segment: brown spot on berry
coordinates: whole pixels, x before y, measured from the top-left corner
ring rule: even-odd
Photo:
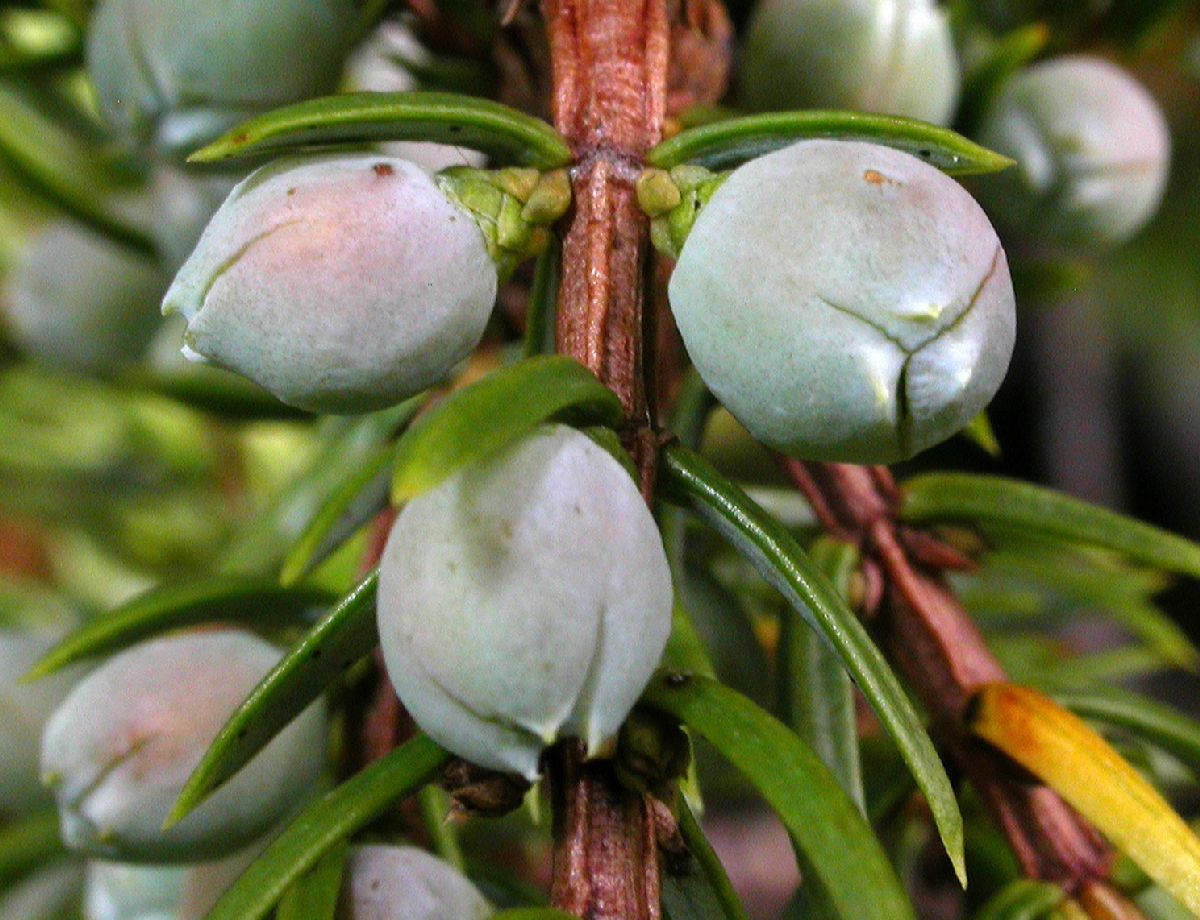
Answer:
[[[872,169],[868,169],[864,173],[863,177],[866,182],[873,185],[881,185],[889,181],[882,173]]]
[[[375,174],[380,177],[388,177],[393,175],[395,171],[393,166],[387,163],[381,163],[383,162],[374,164],[372,168]]]

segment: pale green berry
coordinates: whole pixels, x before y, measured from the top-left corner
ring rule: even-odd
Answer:
[[[113,127],[128,136],[167,151],[193,148],[257,113],[335,90],[358,21],[356,0],[225,0],[217,8],[208,0],[103,0],[94,13],[88,35],[87,62],[102,113]]]
[[[57,640],[61,630],[28,628],[0,628],[0,813],[20,814],[45,804],[50,798],[40,783],[38,753],[44,725],[78,679],[78,672],[61,673],[33,683],[22,683],[22,678]]]
[[[1005,375],[1014,344],[1015,303],[1005,255],[985,213],[957,183],[913,156],[861,142],[805,141],[750,162],[734,171],[701,211],[684,246],[669,286],[670,304],[692,360],[708,387],[758,440],[789,455],[814,460],[885,463],[907,458],[961,430],[991,399]]]
[[[84,903],[84,920],[146,920],[151,917],[174,920],[189,872],[187,867],[146,866],[94,861],[88,864]]]
[[[847,109],[909,117],[939,124],[950,122],[960,87],[960,72],[947,15],[931,0],[764,0],[755,11],[745,41],[740,75],[743,99],[756,110]]]
[[[79,683],[47,723],[42,746],[42,777],[54,788],[60,810],[63,839],[72,848],[104,859],[141,862],[189,862],[226,855],[267,831],[306,795],[325,762],[325,717],[322,703],[314,704],[286,728],[233,779],[179,823],[165,832],[162,827],[183,785],[219,730],[280,657],[277,649],[247,633],[229,630],[176,636],[144,643],[112,658]]]
[[[49,225],[31,239],[15,265],[8,283],[4,320],[14,342],[26,353],[44,362],[75,370],[105,371],[136,362],[144,352],[160,321],[156,308],[167,282],[155,262],[67,220]]]
[[[346,867],[337,920],[484,920],[492,914],[492,908],[471,882],[449,864],[415,847],[372,845],[352,848]]]
[[[380,156],[356,155],[281,162],[261,168],[236,187],[212,220],[164,299],[164,313],[180,312],[188,320],[185,354],[240,372],[291,405],[315,411],[356,412],[392,405],[442,379],[480,341],[495,298],[498,276],[481,231],[467,213],[451,202],[424,171],[407,161]]]
[[[387,669],[402,701],[427,733],[451,751],[482,766],[536,777],[541,749],[563,736],[583,737],[592,752],[600,752],[611,741],[658,664],[670,627],[672,596],[670,575],[657,527],[634,482],[621,464],[586,436],[566,426],[546,426],[410,502],[398,515],[381,560],[378,614],[381,643]]]
[[[1166,121],[1150,93],[1118,66],[1098,58],[1072,55],[1038,64],[1010,79],[986,114],[978,136],[981,143],[1015,159],[1018,166],[979,182],[979,195],[991,214],[1004,226],[1032,239],[1086,247],[1116,246],[1133,236],[1156,212],[1166,184],[1170,155],[1170,138]]]

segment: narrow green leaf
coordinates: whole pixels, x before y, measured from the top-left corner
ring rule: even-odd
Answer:
[[[696,674],[707,677],[716,677],[714,668],[703,641],[678,594],[673,605],[672,618],[672,628],[663,657],[663,666],[688,673]]]
[[[420,735],[372,764],[352,778],[303,809],[293,821],[267,848],[220,899],[205,920],[261,920],[265,918],[291,884],[314,866],[328,850],[369,823],[391,804],[409,796],[426,783],[449,758],[449,754],[425,736]]]
[[[14,820],[0,828],[0,889],[2,889],[65,851],[59,832],[59,817],[56,809],[49,810]]]
[[[998,892],[974,915],[973,920],[1042,920],[1065,900],[1066,896],[1062,889],[1050,883],[1025,879],[1019,879],[1010,883]]]
[[[680,797],[678,805],[678,823],[683,839],[722,911],[721,916],[730,920],[748,920],[747,914],[723,866],[687,802]]]
[[[1168,706],[1140,695],[1116,688],[1105,687],[1101,688],[1050,688],[1050,697],[1080,717],[1123,730],[1173,755],[1196,772],[1200,774],[1200,723]]]
[[[457,828],[450,820],[451,803],[448,794],[436,785],[427,785],[418,792],[417,800],[424,828],[434,850],[440,858],[461,872],[465,869],[464,857],[458,837]]]
[[[820,635],[793,616],[783,620],[779,646],[780,717],[818,756],[861,811],[866,812],[852,683],[839,658]],[[814,545],[813,559],[829,577],[843,598],[848,597],[850,578],[858,563],[858,553],[852,545],[823,538]]]
[[[286,557],[281,568],[280,580],[283,585],[295,584],[327,557],[335,548],[388,505],[390,470],[395,458],[395,448],[381,448],[364,459],[361,466],[352,472],[325,500],[314,514]],[[428,401],[428,397],[423,394],[404,403],[409,410],[407,419],[396,418],[396,427],[404,427]]]
[[[745,775],[781,818],[803,859],[802,872],[813,893],[833,914],[848,920],[900,920],[915,916],[885,854],[860,812],[813,752],[777,720],[734,691],[706,678],[668,673],[654,678],[642,702],[673,716],[710,743]]]
[[[784,595],[792,611],[803,617],[824,635],[842,660],[901,753],[925,795],[945,847],[960,880],[965,883],[962,819],[951,783],[918,714],[884,658],[828,579],[798,545],[794,537],[700,456],[677,444],[665,449],[660,479],[664,498],[689,508],[740,551],[769,583]]]
[[[347,841],[342,840],[329,849],[321,858],[314,868],[297,879],[284,893],[275,914],[275,920],[334,920],[338,905],[348,847]]]
[[[311,704],[341,675],[375,647],[378,641],[375,607],[378,573],[376,569],[319,621],[277,664],[263,679],[217,735],[185,784],[168,818],[168,825],[178,822],[245,765],[285,727]]]
[[[323,436],[321,445],[305,468],[280,492],[267,509],[235,536],[218,560],[217,569],[223,572],[275,576],[288,552],[326,503],[361,466],[369,458],[411,420],[411,407],[407,402],[386,410],[356,417],[326,417],[317,426]]]
[[[324,591],[303,586],[286,588],[274,582],[260,579],[219,576],[197,582],[152,589],[110,612],[94,619],[50,649],[24,678],[30,681],[47,676],[75,662],[124,649],[145,639],[165,632],[206,623],[239,621],[256,625],[302,621],[313,608],[326,606],[336,599]]]
[[[584,367],[569,358],[555,355],[531,358],[496,371],[437,403],[407,431],[398,444],[393,484],[393,499],[405,501],[434,487],[456,472],[488,456],[547,420],[565,417],[580,423],[617,427],[623,418],[619,399]]]
[[[991,423],[986,411],[982,411],[959,433],[993,458],[999,458],[1001,454],[1001,447],[992,427]]]
[[[552,169],[568,165],[573,157],[567,143],[548,123],[507,106],[478,97],[446,93],[408,92],[400,93],[352,93],[319,98],[280,108],[246,122],[189,157],[191,162],[211,162],[288,150],[389,141],[428,141],[476,149],[488,154],[494,162]]]
[[[95,153],[86,149],[76,138],[39,112],[13,91],[0,86],[0,158],[24,178],[31,188],[53,203],[99,232],[145,254],[154,254],[155,247],[150,233],[116,205],[112,192],[118,185],[117,180],[99,166]]]
[[[554,351],[554,334],[557,300],[560,281],[561,245],[556,235],[551,234],[551,242],[538,258],[528,299],[526,312],[523,354],[526,359]]]
[[[854,112],[813,110],[755,115],[728,119],[686,130],[654,147],[647,155],[648,165],[667,169],[690,162],[711,169],[728,168],[806,139],[820,138],[864,141],[901,150],[917,157],[954,176],[997,172],[1014,164],[1012,160],[978,145],[951,130],[904,118]]]
[[[902,516],[912,522],[949,521],[998,525],[1010,529],[1024,530],[1049,539],[1113,550],[1139,563],[1200,578],[1200,545],[1152,526],[1055,491],[1010,479],[966,474],[937,474],[920,475],[904,482]]]
[[[6,74],[28,72],[77,64],[82,59],[83,32],[62,16],[46,11],[19,9],[0,10],[0,73]]]

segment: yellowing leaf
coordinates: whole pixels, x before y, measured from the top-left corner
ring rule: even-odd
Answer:
[[[1200,915],[1200,841],[1160,795],[1094,731],[1072,714],[1036,691],[1009,684],[992,684],[979,692],[969,726],[975,735],[991,743],[1052,788],[1163,887],[1194,912]]]

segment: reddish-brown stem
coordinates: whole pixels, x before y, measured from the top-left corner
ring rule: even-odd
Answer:
[[[821,524],[829,533],[859,543],[869,564],[881,573],[885,589],[880,593],[879,629],[891,658],[908,679],[931,714],[938,739],[971,780],[1009,842],[1025,874],[1057,883],[1072,892],[1089,890],[1110,871],[1111,855],[1098,834],[1051,790],[1019,772],[998,755],[973,741],[964,728],[964,716],[975,693],[985,684],[1005,680],[1007,676],[940,573],[970,564],[961,554],[927,534],[902,528],[894,519],[899,493],[887,469],[834,464],[810,464],[784,459],[783,468],[812,503]]]
[[[661,138],[665,109],[670,32],[665,0],[543,0],[553,71],[552,107],[555,125],[571,144],[576,162],[571,172],[574,202],[567,219],[558,307],[557,350],[582,362],[619,396],[629,422],[623,438],[642,474],[642,491],[650,498],[657,455],[646,369],[653,368],[653,337],[646,334],[645,283],[648,261],[648,221],[636,202],[635,184],[649,148]],[[577,744],[564,744],[549,755],[555,810],[553,906],[588,920],[657,920],[660,916],[658,870],[653,811],[646,797],[623,789],[606,763],[586,763]]]

